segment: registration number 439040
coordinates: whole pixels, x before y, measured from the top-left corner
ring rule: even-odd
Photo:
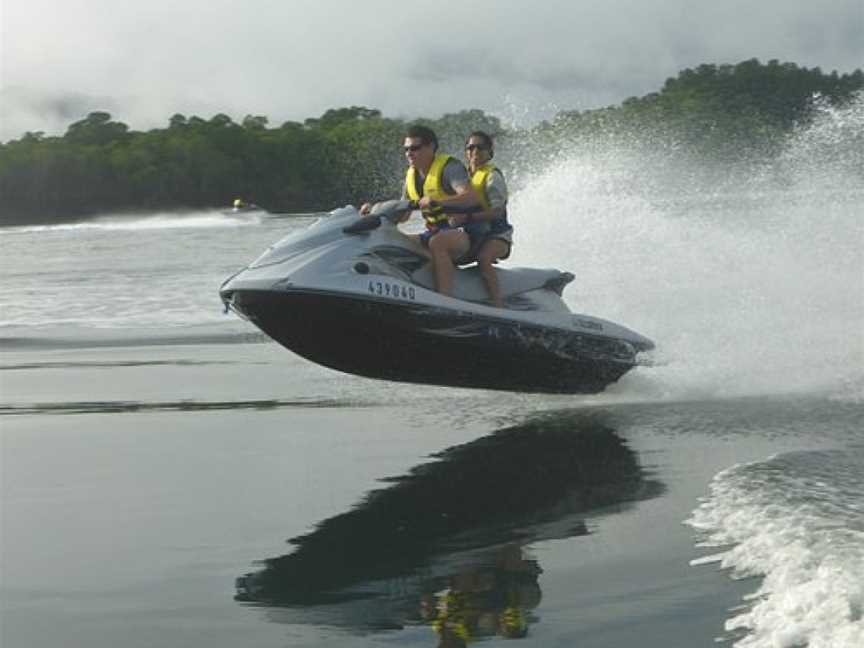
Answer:
[[[411,300],[415,300],[415,288],[412,286],[406,286],[398,283],[394,283],[378,281],[369,281],[368,290],[371,294],[401,299]]]

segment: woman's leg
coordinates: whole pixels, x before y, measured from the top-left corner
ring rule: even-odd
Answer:
[[[495,269],[493,265],[496,259],[508,256],[510,246],[507,242],[500,239],[490,239],[483,244],[478,254],[478,265],[483,279],[493,303],[497,308],[504,308],[503,300],[501,296],[499,283]]]
[[[436,234],[429,240],[429,246],[435,279],[436,290],[440,293],[449,296],[451,292],[453,271],[454,267],[453,262],[465,254],[470,249],[470,240],[463,230],[456,229],[447,229]]]

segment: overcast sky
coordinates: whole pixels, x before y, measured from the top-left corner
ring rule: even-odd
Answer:
[[[733,63],[755,57],[765,62],[773,58],[842,73],[864,66],[864,0],[436,0],[432,2],[377,0],[0,0],[0,141],[15,137],[30,129],[62,134],[68,124],[94,110],[106,110],[135,129],[165,126],[174,112],[207,117],[222,111],[239,120],[246,114],[265,114],[273,125],[319,115],[329,108],[356,105],[378,108],[391,117],[433,116],[477,107],[519,124],[547,117],[559,110],[603,106],[659,89],[667,77],[704,62]]]

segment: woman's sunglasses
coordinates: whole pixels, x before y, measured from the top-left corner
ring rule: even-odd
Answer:
[[[403,149],[405,153],[411,152],[415,152],[422,148],[426,144],[414,144],[416,145],[412,145],[404,146]]]
[[[465,151],[469,152],[474,150],[483,151],[489,150],[487,146],[480,144],[469,144],[465,146]]]

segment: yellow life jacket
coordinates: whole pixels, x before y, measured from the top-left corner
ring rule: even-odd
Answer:
[[[471,178],[471,185],[480,201],[484,211],[488,211],[491,207],[486,190],[486,186],[488,178],[497,168],[492,164],[488,162],[475,171]]]
[[[444,168],[451,156],[443,154],[437,154],[434,159],[424,180],[421,193],[417,191],[416,172],[413,166],[409,167],[406,174],[405,184],[408,197],[413,201],[419,201],[421,197],[427,196],[432,200],[441,200],[449,196],[444,190],[442,181]],[[442,207],[439,206],[422,211],[428,229],[434,229],[447,221],[447,216]]]
[[[471,185],[482,206],[484,212],[491,209],[491,204],[488,197],[487,188],[487,182],[490,175],[498,169],[492,163],[488,162],[476,170],[471,177]],[[489,222],[490,232],[502,232],[510,229],[505,202],[505,208],[502,214]]]

